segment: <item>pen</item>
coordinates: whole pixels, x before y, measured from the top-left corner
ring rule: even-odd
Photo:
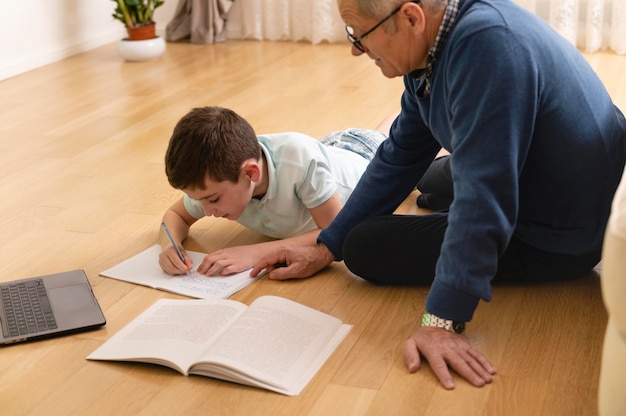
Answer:
[[[161,226],[162,226],[167,236],[175,250],[180,260],[185,264],[185,261],[183,256],[181,252],[174,241],[165,222],[162,222]],[[192,277],[191,270],[188,273],[189,276]]]

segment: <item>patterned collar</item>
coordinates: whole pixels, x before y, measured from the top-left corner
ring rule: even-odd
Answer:
[[[416,79],[425,79],[425,87],[423,92],[423,96],[428,96],[430,93],[430,80],[432,73],[440,52],[444,46],[451,28],[455,20],[459,7],[459,0],[450,0],[446,8],[444,16],[434,43],[428,54],[426,67],[411,72],[409,76]]]

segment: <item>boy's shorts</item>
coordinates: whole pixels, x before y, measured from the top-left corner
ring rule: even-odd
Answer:
[[[358,154],[363,157],[368,161],[372,160],[379,146],[388,137],[380,131],[354,128],[349,129],[333,132],[322,138],[320,142],[328,146],[342,148]]]

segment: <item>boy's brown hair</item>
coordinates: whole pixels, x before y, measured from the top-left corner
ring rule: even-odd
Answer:
[[[227,180],[237,184],[239,177],[240,169],[244,161],[251,158],[259,161],[262,153],[254,130],[246,120],[231,110],[214,106],[210,107],[195,108],[182,118],[175,127],[165,155],[165,169],[170,185],[177,189],[193,188],[198,189],[204,189],[204,183],[207,176],[212,180],[218,182]]]

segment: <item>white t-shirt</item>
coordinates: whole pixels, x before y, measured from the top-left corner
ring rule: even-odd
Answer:
[[[314,138],[300,133],[288,132],[284,133],[261,135],[257,137],[267,161],[268,171],[268,190],[262,199],[252,199],[238,220],[244,226],[274,238],[288,238],[316,228],[317,227],[308,210],[314,208],[325,202],[338,190],[342,205],[349,197],[369,163],[364,157],[345,149],[324,145]],[[184,200],[186,210],[195,218],[202,218],[204,214],[201,204],[185,195]]]

